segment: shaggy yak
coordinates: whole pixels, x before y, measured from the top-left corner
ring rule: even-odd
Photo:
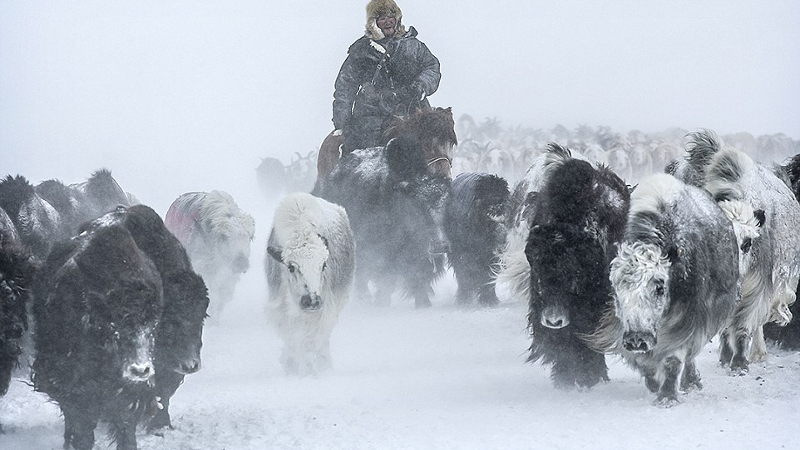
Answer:
[[[208,288],[211,302],[212,320],[218,320],[225,305],[232,299],[236,285],[242,274],[247,272],[255,226],[253,218],[241,209],[227,192],[215,190],[210,192],[194,192],[181,195],[169,207],[164,222],[166,226],[178,239],[185,248],[196,272],[201,275]]]
[[[448,260],[454,272],[458,285],[455,302],[460,305],[469,305],[474,303],[476,298],[481,306],[496,306],[499,302],[495,291],[493,267],[498,264],[498,255],[505,243],[506,231],[504,223],[509,197],[508,182],[499,176],[482,173],[464,173],[457,176],[452,182],[451,193],[445,209],[445,231],[450,244]]]
[[[15,178],[10,175],[0,181],[0,208],[4,209],[12,221],[25,249],[38,261],[44,260],[49,253],[53,244],[59,240],[68,239],[70,235],[62,224],[62,220],[60,215],[53,206],[36,193],[35,189],[25,177],[17,175]]]
[[[764,334],[766,339],[774,341],[785,348],[795,350],[800,349],[800,319],[796,318],[800,315],[800,302],[795,301],[790,308],[793,319],[787,326],[781,327],[773,323],[767,323],[764,327]],[[790,186],[796,199],[800,202],[800,154],[794,156],[783,166],[779,168],[779,176],[785,178]],[[796,294],[800,294],[800,283],[799,285]]]
[[[70,240],[56,244],[37,274],[33,291],[33,316],[36,326],[34,341],[36,353],[32,376],[34,389],[48,395],[59,404],[65,420],[64,447],[79,450],[90,450],[94,443],[94,430],[99,420],[108,421],[119,450],[136,449],[136,424],[154,412],[159,405],[152,387],[154,371],[153,350],[156,327],[162,308],[162,287],[161,278],[154,264],[137,246],[127,229],[119,225],[97,227]]]
[[[19,364],[19,358],[22,352],[22,344],[23,334],[27,327],[27,318],[26,305],[29,300],[30,289],[36,268],[29,256],[22,248],[21,243],[10,219],[4,210],[0,209],[0,397],[6,393],[10,383],[12,372]],[[0,433],[2,433],[2,424],[0,424]]]
[[[749,252],[746,271],[742,273],[742,297],[720,339],[720,361],[724,366],[729,364],[732,373],[741,375],[748,371],[749,361],[761,361],[766,355],[763,327],[767,322],[774,322],[782,326],[788,325],[792,317],[789,307],[796,300],[796,291],[800,274],[800,235],[797,231],[797,225],[800,221],[800,205],[786,183],[769,169],[753,162],[746,154],[732,148],[720,148],[714,155],[706,170],[706,188],[718,202],[740,201],[749,204],[758,211],[763,210],[759,237],[753,240]]]
[[[589,337],[594,348],[619,351],[627,362],[644,376],[647,388],[657,394],[656,405],[671,406],[678,403],[678,389],[701,388],[700,377],[695,365],[695,358],[704,346],[722,329],[739,298],[739,249],[733,225],[707,192],[682,182],[668,174],[656,174],[643,179],[631,195],[630,210],[623,240],[611,264],[610,278],[614,293],[614,305],[604,316],[600,328]]]
[[[605,165],[594,167],[588,162],[575,159],[567,159],[554,164],[548,172],[538,196],[538,203],[530,223],[530,231],[525,251],[530,267],[530,292],[528,322],[532,340],[529,361],[541,360],[545,364],[552,364],[551,378],[557,388],[590,388],[602,380],[609,380],[604,354],[591,349],[583,339],[597,329],[604,313],[610,305],[612,289],[609,279],[609,264],[616,255],[617,246],[622,239],[630,202],[630,195],[624,182]]]
[[[119,224],[127,229],[138,246],[156,266],[162,281],[164,305],[156,331],[154,352],[155,390],[162,406],[148,424],[149,431],[172,426],[169,413],[170,400],[187,375],[200,370],[203,326],[209,301],[205,284],[202,278],[194,272],[185,250],[178,240],[164,225],[163,221],[152,208],[142,205],[135,205],[128,208],[121,207],[89,225],[93,228]]]
[[[432,282],[444,272],[443,256],[449,246],[443,230],[444,210],[451,182],[446,176],[429,174],[422,149],[416,140],[399,136],[383,147],[357,150],[343,157],[333,170],[315,189],[314,193],[329,201],[343,206],[347,212],[355,237],[357,257],[356,277],[355,281],[358,294],[368,296],[368,281],[374,282],[377,288],[374,298],[376,304],[389,305],[398,277],[402,279],[406,293],[414,298],[417,308],[429,307]]]
[[[496,282],[498,287],[507,292],[514,301],[528,302],[530,298],[530,266],[525,255],[531,220],[537,207],[537,198],[547,176],[547,171],[573,157],[570,150],[559,145],[551,144],[544,153],[538,156],[528,169],[523,179],[518,182],[509,200],[509,213],[506,219],[506,225],[508,232],[505,245],[501,252]]]
[[[101,169],[94,172],[85,182],[72,184],[68,187],[75,189],[85,195],[89,202],[97,217],[114,210],[118,206],[128,206],[134,203],[138,203],[132,195],[124,191],[113,177],[108,169]]]
[[[268,318],[283,340],[284,346],[281,362],[287,373],[303,375],[314,374],[331,366],[330,335],[340,312],[349,299],[354,275],[355,255],[354,240],[345,209],[305,193],[288,194],[276,210],[269,238],[265,266],[269,289]]]

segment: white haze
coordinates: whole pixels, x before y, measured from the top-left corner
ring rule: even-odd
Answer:
[[[0,175],[23,174],[34,184],[53,177],[69,183],[84,181],[94,169],[109,168],[122,187],[163,215],[176,196],[189,191],[225,189],[258,221],[250,270],[218,325],[206,327],[203,370],[188,377],[173,399],[174,430],[161,437],[139,435],[141,449],[530,449],[673,449],[794,448],[800,438],[796,425],[800,402],[800,354],[770,349],[771,357],[744,377],[730,377],[715,362],[716,345],[708,345],[698,363],[706,389],[682,396],[683,404],[668,410],[656,408],[640,377],[611,357],[611,380],[586,393],[554,391],[543,367],[526,363],[525,306],[505,300],[498,309],[464,311],[453,306],[454,281],[450,275],[437,284],[433,309],[418,311],[402,299],[386,310],[353,303],[347,306],[333,335],[334,370],[315,378],[294,379],[281,373],[277,335],[266,328],[262,307],[266,293],[262,261],[274,203],[258,194],[254,170],[262,157],[275,156],[288,163],[293,154],[313,152],[329,131],[333,81],[349,46],[363,30],[365,1],[299,2],[181,0],[164,2],[0,0]],[[497,117],[502,125],[541,128],[609,125],[614,131],[712,128],[720,134],[743,131],[756,135],[782,133],[800,140],[800,3],[792,1],[575,1],[457,2],[402,0],[405,25],[413,25],[442,63],[443,83],[431,102],[480,119]],[[19,373],[9,393],[0,400],[1,448],[16,450],[61,448],[62,422],[57,407],[31,391]],[[109,448],[103,437],[95,448]]]

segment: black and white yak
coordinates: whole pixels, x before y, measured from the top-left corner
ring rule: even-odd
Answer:
[[[798,282],[800,278],[800,236],[797,225],[800,221],[800,205],[788,185],[769,168],[756,163],[744,153],[729,147],[716,151],[706,169],[706,188],[718,202],[737,201],[748,203],[757,211],[763,211],[758,238],[752,240],[746,270],[742,275],[742,297],[720,339],[720,363],[728,365],[734,374],[742,374],[748,371],[749,362],[762,360],[766,355],[763,326],[770,321],[785,327],[793,318],[788,306],[795,302]]]
[[[233,297],[235,289],[242,275],[248,271],[251,247],[255,232],[255,224],[252,216],[240,208],[230,194],[224,191],[215,190],[208,192],[194,192],[181,195],[170,206],[164,220],[165,225],[178,239],[185,248],[188,254],[195,271],[202,277],[208,287],[212,320],[218,321],[224,307]]]
[[[30,292],[36,268],[29,255],[23,248],[10,217],[0,207],[0,398],[7,392],[13,371],[19,366],[19,360],[22,353],[22,342],[25,331],[28,327],[27,312],[27,305],[30,299]],[[0,434],[2,434],[2,424],[0,424]]]
[[[110,430],[119,450],[137,449],[135,432],[137,423],[154,413],[159,406],[152,384],[154,380],[153,354],[156,329],[163,305],[161,276],[153,263],[138,247],[126,228],[120,225],[109,225],[90,230],[70,240],[57,243],[37,274],[33,292],[33,317],[37,327],[34,339],[36,357],[32,369],[33,387],[57,402],[63,414],[65,423],[64,447],[79,450],[91,450],[94,443],[94,431],[99,421],[110,422]]]
[[[509,192],[507,181],[499,176],[485,173],[462,173],[453,180],[451,187],[451,194],[445,208],[445,231],[450,244],[448,259],[450,265],[453,269],[458,285],[455,302],[460,305],[473,305],[476,299],[481,306],[494,306],[499,303],[494,284],[494,268],[498,264],[499,254],[505,244],[506,230],[504,223],[508,208]]]
[[[529,361],[541,360],[543,364],[552,364],[551,377],[557,388],[590,388],[600,382],[609,380],[604,354],[591,348],[585,340],[599,325],[604,312],[609,308],[613,290],[609,278],[609,266],[617,251],[617,246],[622,239],[630,203],[630,195],[624,182],[609,168],[603,165],[593,166],[584,160],[568,159],[553,164],[538,195],[538,204],[531,220],[525,254],[530,266],[530,291],[528,324],[532,339]]]
[[[15,176],[9,175],[0,181],[0,208],[4,209],[12,221],[25,249],[38,261],[42,261],[46,258],[55,242],[72,237],[63,223],[61,216],[56,209],[36,192],[34,186],[24,177],[19,175]]]
[[[792,315],[792,321],[787,325],[782,327],[772,323],[765,324],[764,329],[765,339],[772,341],[785,348],[795,350],[800,349],[800,317],[800,302],[795,301],[790,307],[789,310]],[[784,165],[778,168],[779,176],[786,179],[796,199],[800,202],[800,154],[794,156]],[[800,295],[800,282],[796,293]],[[800,233],[800,225],[796,227]]]
[[[265,265],[269,291],[267,312],[268,320],[282,338],[284,345],[281,362],[286,373],[302,375],[314,374],[331,367],[330,336],[339,314],[350,298],[355,270],[355,242],[346,212],[342,207],[305,193],[294,193],[284,198],[276,210],[268,243]]]
[[[154,263],[161,276],[164,304],[156,330],[154,353],[154,386],[163,408],[158,409],[148,424],[149,431],[172,426],[169,412],[170,400],[187,375],[197,372],[201,366],[201,357],[203,325],[209,301],[204,281],[192,268],[188,255],[178,240],[165,226],[162,220],[152,208],[144,205],[135,205],[128,208],[120,207],[89,224],[89,228],[120,225],[126,228],[138,246]]]
[[[343,157],[333,171],[315,187],[314,194],[345,207],[355,236],[357,259],[355,286],[357,295],[367,298],[369,294],[368,282],[375,282],[374,304],[389,305],[399,278],[406,294],[414,298],[416,308],[429,307],[433,281],[444,273],[444,258],[448,245],[443,227],[445,206],[451,182],[446,176],[430,174],[420,144],[414,139],[400,137],[392,140],[386,146],[357,150]]]
[[[614,293],[614,304],[604,317],[600,328],[590,337],[594,347],[600,349],[616,349],[632,367],[644,376],[647,389],[657,394],[656,405],[671,406],[678,403],[678,389],[702,388],[694,360],[701,350],[725,325],[739,298],[739,251],[737,238],[731,221],[704,190],[684,183],[670,175],[656,174],[642,180],[631,195],[631,205],[623,240],[611,264],[610,278]]]

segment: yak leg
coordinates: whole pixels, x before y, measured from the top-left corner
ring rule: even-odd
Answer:
[[[496,294],[495,283],[490,281],[481,285],[479,289],[479,302],[482,306],[491,307],[499,305],[499,300]]]
[[[94,431],[97,425],[97,419],[90,417],[86,411],[82,411],[80,407],[72,408],[62,408],[65,420],[64,449],[69,449],[70,446],[76,450],[91,450],[94,445],[95,436]]]
[[[664,376],[664,380],[657,395],[656,403],[658,406],[669,407],[673,406],[679,402],[677,390],[678,386],[678,380],[683,364],[679,358],[675,356],[668,356],[663,363]]]
[[[169,412],[170,399],[184,380],[184,375],[178,373],[170,370],[165,369],[156,371],[155,379],[156,393],[160,398],[160,402],[163,407],[162,409],[158,409],[153,417],[147,425],[147,431],[156,435],[161,429],[173,429]]]
[[[694,359],[685,361],[684,370],[681,382],[681,390],[686,391],[693,389],[697,389],[699,390],[703,388],[699,372],[696,367]]]
[[[568,344],[562,348],[554,347],[549,352],[554,360],[550,375],[555,387],[561,389],[590,388],[602,381],[608,381],[607,368],[604,355],[588,348],[585,343],[574,335],[570,335]]]
[[[731,364],[731,361],[733,357],[733,347],[730,341],[730,335],[727,328],[721,332],[719,337],[720,343],[720,354],[719,359],[720,363],[724,368]]]
[[[395,275],[390,273],[382,273],[377,281],[376,279],[376,290],[374,304],[377,306],[389,306],[391,303],[392,296],[395,290],[397,280]]]
[[[750,362],[756,362],[763,361],[767,355],[766,346],[763,329],[763,326],[758,326],[753,337],[750,353]]]
[[[136,430],[136,421],[131,417],[125,419],[118,417],[111,421],[112,433],[116,442],[117,450],[137,450],[137,444],[135,432]]]
[[[736,331],[734,346],[734,354],[732,359],[730,368],[732,373],[736,375],[743,375],[747,373],[749,368],[749,362],[747,357],[750,341],[750,335],[746,329],[741,328]]]

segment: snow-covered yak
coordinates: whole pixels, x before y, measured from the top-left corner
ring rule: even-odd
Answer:
[[[65,420],[64,447],[79,450],[91,450],[94,443],[94,430],[99,420],[110,423],[110,430],[119,450],[137,449],[135,431],[137,423],[154,413],[159,405],[152,386],[154,372],[153,351],[156,326],[163,306],[161,277],[154,264],[137,246],[127,229],[120,225],[109,225],[85,232],[70,240],[56,244],[37,274],[33,292],[33,316],[36,326],[34,341],[36,353],[32,376],[34,388],[46,394],[59,404]]]
[[[384,147],[357,150],[343,157],[335,168],[315,189],[314,193],[327,200],[343,206],[346,210],[355,236],[357,257],[356,280],[357,295],[369,296],[368,281],[376,284],[374,303],[384,305],[389,305],[399,277],[402,281],[405,293],[414,298],[416,307],[429,307],[432,282],[444,272],[444,255],[448,246],[443,227],[445,206],[451,182],[447,177],[428,173],[427,163],[419,143],[413,139],[401,137],[392,140]]]
[[[52,206],[58,212],[60,219],[60,226],[67,237],[71,237],[77,234],[80,226],[87,222],[99,217],[108,211],[96,210],[93,204],[85,194],[77,189],[68,186],[58,180],[52,179],[40,183],[33,188],[37,194]]]
[[[526,302],[530,299],[530,266],[525,255],[525,250],[530,228],[530,222],[536,210],[538,194],[544,184],[548,170],[573,157],[571,150],[551,142],[547,147],[546,151],[537,157],[528,169],[523,179],[518,182],[509,200],[509,213],[506,220],[506,224],[508,231],[506,242],[501,254],[496,281],[497,287],[515,301]]]
[[[103,168],[94,172],[86,181],[81,183],[71,184],[70,187],[77,190],[86,196],[95,212],[97,217],[113,210],[118,206],[127,206],[138,202],[132,195],[124,191],[114,178],[108,169]]]
[[[269,290],[268,307],[268,319],[283,340],[284,346],[281,361],[286,373],[302,375],[314,374],[331,366],[330,335],[341,310],[349,300],[354,276],[355,254],[354,239],[347,215],[343,208],[305,193],[287,195],[276,210],[268,243],[265,265]]]
[[[451,191],[445,210],[445,231],[450,243],[450,250],[448,260],[454,272],[458,285],[455,302],[460,305],[474,304],[476,298],[481,306],[493,306],[499,303],[495,290],[493,267],[497,266],[499,254],[505,242],[506,232],[504,222],[507,212],[509,196],[508,182],[499,176],[483,173],[464,173],[457,176],[452,182]]]
[[[0,208],[4,209],[12,221],[25,249],[38,261],[45,260],[54,243],[70,237],[62,224],[61,216],[53,206],[36,193],[34,186],[24,177],[19,175],[15,176],[9,175],[0,181]]]
[[[793,318],[789,324],[783,327],[777,325],[773,323],[769,323],[764,326],[764,333],[767,340],[774,341],[785,348],[795,350],[800,349],[800,312],[800,302],[795,301],[789,308]],[[795,198],[800,202],[800,154],[792,157],[785,165],[780,167],[779,171],[779,175],[787,180],[792,189]],[[800,294],[800,283],[795,294]],[[796,227],[800,231],[800,226]]]
[[[11,220],[4,210],[0,209],[0,398],[7,392],[13,370],[19,366],[19,358],[22,352],[22,341],[24,333],[27,328],[27,315],[26,308],[34,275],[36,269],[27,252],[25,252]],[[2,424],[0,424],[0,433],[2,433]]]
[[[165,226],[158,214],[150,207],[143,205],[135,205],[128,208],[120,207],[90,224],[90,228],[114,225],[124,226],[132,236],[137,245],[156,266],[162,280],[164,306],[156,329],[154,353],[155,389],[162,406],[148,424],[148,429],[153,430],[171,426],[169,411],[170,400],[187,375],[197,372],[201,365],[202,334],[204,321],[209,301],[205,284],[202,278],[193,271],[188,255],[178,240]]]
[[[235,288],[242,274],[247,272],[255,226],[252,216],[240,209],[232,197],[224,191],[215,190],[208,192],[194,192],[181,195],[169,207],[164,221],[166,226],[179,240],[186,250],[193,266],[197,273],[202,276],[209,290],[212,320],[218,320],[225,305],[232,299]]]
[[[729,364],[733,374],[744,374],[748,369],[749,362],[762,360],[766,355],[763,327],[767,322],[774,322],[782,326],[788,325],[792,317],[789,307],[796,300],[796,291],[800,274],[800,236],[797,225],[800,221],[800,205],[788,185],[770,169],[756,163],[743,152],[728,147],[719,149],[713,156],[706,170],[706,188],[718,202],[740,201],[750,204],[755,211],[763,210],[763,223],[759,230],[760,236],[752,241],[745,272],[742,275],[742,297],[720,339],[720,362],[724,365]]]
[[[630,195],[624,182],[604,164],[594,167],[588,162],[575,159],[567,159],[552,166],[538,196],[538,203],[531,221],[525,254],[530,266],[530,292],[528,322],[532,340],[529,360],[552,365],[551,377],[556,387],[570,389],[575,387],[588,388],[609,377],[604,354],[589,347],[584,339],[596,330],[605,311],[609,308],[612,291],[609,275],[609,264],[616,255],[617,246],[622,239],[630,203]]]
[[[703,189],[685,184],[668,174],[656,174],[642,180],[631,195],[630,210],[623,240],[611,264],[610,278],[614,292],[613,306],[604,316],[600,328],[590,338],[595,348],[619,350],[627,362],[644,376],[647,388],[657,394],[656,404],[668,407],[678,403],[678,389],[702,388],[694,359],[704,346],[723,328],[739,297],[739,266],[737,240],[731,221]]]

